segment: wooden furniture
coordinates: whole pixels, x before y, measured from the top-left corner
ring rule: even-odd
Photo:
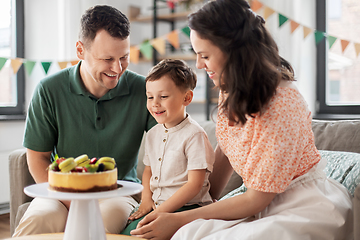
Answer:
[[[7,240],[63,240],[64,234],[62,233],[55,233],[51,234],[41,234],[24,236],[20,237],[10,238],[4,239]],[[106,234],[106,239],[109,240],[140,240],[144,238],[139,238],[130,236],[114,234]]]

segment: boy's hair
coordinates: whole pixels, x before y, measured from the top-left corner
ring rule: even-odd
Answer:
[[[80,27],[79,39],[87,48],[94,39],[98,31],[103,29],[107,31],[112,37],[118,38],[122,40],[126,39],[130,34],[130,23],[128,19],[122,12],[115,8],[111,6],[105,5],[98,5],[90,8],[82,15]]]
[[[184,89],[188,89],[192,90],[196,87],[197,79],[196,75],[192,69],[182,60],[164,59],[152,68],[147,76],[145,81],[155,81],[166,75],[170,77],[174,82],[177,87]]]

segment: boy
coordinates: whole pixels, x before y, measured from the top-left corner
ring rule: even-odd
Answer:
[[[121,233],[130,235],[130,231],[136,227],[138,222],[149,212],[171,212],[188,210],[213,202],[208,191],[210,187],[208,179],[209,175],[212,170],[214,161],[214,152],[205,132],[186,112],[186,107],[191,103],[197,79],[195,73],[184,61],[167,59],[162,61],[152,68],[146,79],[147,108],[158,123],[146,135],[144,163],[145,167],[142,180],[144,188],[140,205],[137,211],[130,216],[128,220],[135,220]]]

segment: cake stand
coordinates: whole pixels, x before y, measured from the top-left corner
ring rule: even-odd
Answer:
[[[141,184],[125,181],[118,180],[117,183],[123,186],[115,190],[92,193],[72,193],[60,192],[49,190],[49,186],[47,182],[28,186],[24,189],[24,193],[32,197],[37,197],[62,200],[71,200],[71,203],[66,225],[63,240],[106,240],[106,236],[102,218],[100,211],[98,200],[99,199],[111,198],[125,196],[130,196],[141,192],[143,188]]]

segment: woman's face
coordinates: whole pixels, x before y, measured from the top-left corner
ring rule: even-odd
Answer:
[[[197,60],[196,67],[200,69],[205,69],[208,75],[213,81],[216,86],[219,87],[220,82],[219,82],[221,74],[224,68],[225,64],[227,58],[224,52],[220,50],[220,48],[216,46],[209,40],[203,39],[198,35],[196,31],[191,30],[190,37],[193,49],[197,56]]]

